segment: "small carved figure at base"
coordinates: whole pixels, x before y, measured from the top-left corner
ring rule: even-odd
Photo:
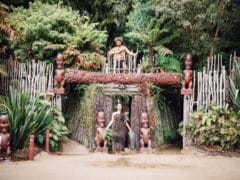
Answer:
[[[104,137],[103,133],[105,132],[105,115],[103,111],[99,111],[98,113],[97,120],[96,137],[95,139],[96,143],[96,147],[97,145],[96,150],[98,152],[106,152],[106,153],[108,152],[107,141]]]
[[[193,89],[192,80],[192,69],[191,71],[192,63],[192,58],[191,54],[188,53],[186,56],[184,63],[185,63],[185,68],[183,72],[184,79],[182,85],[181,94],[185,95],[188,94],[192,94],[192,87]]]
[[[151,153],[152,149],[151,144],[151,139],[150,128],[148,126],[149,119],[148,118],[148,113],[145,111],[143,111],[141,115],[141,119],[140,124],[141,122],[140,135],[140,144],[141,146],[140,151],[143,152],[147,153]]]
[[[10,148],[10,134],[8,132],[9,126],[7,112],[6,114],[5,112],[1,114],[0,119],[0,156],[4,161],[7,157],[7,159],[10,159],[11,155]]]
[[[56,60],[57,69],[55,70],[54,87],[54,93],[57,94],[64,94],[65,91],[64,90],[65,77],[64,64],[64,59],[63,54],[59,53],[58,54]]]

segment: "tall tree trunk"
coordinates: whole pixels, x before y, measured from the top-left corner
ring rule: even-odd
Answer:
[[[219,32],[220,29],[218,25],[217,28],[215,32],[215,34],[211,43],[211,48],[209,57],[212,58],[216,44],[216,42]]]
[[[191,36],[193,44],[195,43],[195,33],[193,27],[190,28]]]
[[[155,52],[153,46],[149,46],[149,58],[151,69],[151,71],[152,73],[155,65],[154,55],[155,57]]]

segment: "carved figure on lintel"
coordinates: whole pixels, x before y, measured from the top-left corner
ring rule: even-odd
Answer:
[[[96,140],[96,147],[97,145],[96,150],[98,152],[108,152],[107,141],[104,137],[105,127],[105,115],[103,111],[99,111],[97,116],[97,120],[96,135],[95,142]]]
[[[56,63],[57,69],[55,70],[54,85],[54,93],[57,94],[64,94],[65,90],[64,87],[65,79],[64,62],[64,57],[62,53],[58,53],[57,57],[56,58]]]
[[[10,134],[8,132],[9,127],[8,116],[6,112],[3,112],[0,117],[0,154],[3,160],[10,159],[10,153],[11,155],[10,148]]]
[[[140,151],[143,152],[151,153],[150,152],[152,151],[151,142],[151,138],[150,129],[148,123],[149,125],[149,119],[148,115],[147,110],[143,110],[141,114],[141,118],[140,121],[141,125],[140,132],[140,143],[141,147]]]
[[[181,94],[184,95],[188,94],[192,94],[192,87],[193,87],[192,83],[192,79],[193,73],[191,69],[192,65],[192,56],[189,52],[186,56],[184,63],[185,63],[185,68],[183,72],[184,79],[182,85]]]

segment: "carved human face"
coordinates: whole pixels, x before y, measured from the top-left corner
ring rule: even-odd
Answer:
[[[192,58],[191,54],[187,54],[186,58],[185,59],[185,68],[189,70],[191,69],[192,63]]]
[[[63,67],[64,63],[64,59],[63,54],[58,54],[56,60],[56,64],[58,69],[64,68]]]
[[[122,44],[122,42],[118,40],[117,39],[116,44],[119,48]]]
[[[7,133],[9,128],[9,124],[7,115],[1,115],[0,120],[0,129],[1,133],[6,134]]]
[[[100,126],[104,126],[105,116],[104,112],[98,112],[97,121],[98,125]]]
[[[142,128],[143,127],[145,128],[148,127],[148,114],[146,112],[142,112],[141,117]]]

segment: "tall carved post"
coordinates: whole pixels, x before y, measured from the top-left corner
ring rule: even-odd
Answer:
[[[183,107],[183,147],[184,149],[187,145],[187,140],[188,142],[187,136],[188,138],[187,129],[188,125],[189,127],[190,117],[189,115],[190,111],[190,105],[191,95],[187,94],[185,96],[184,94]]]
[[[139,120],[141,115],[142,105],[142,96],[138,95],[135,95],[132,100],[131,109],[132,110],[131,113],[131,127],[135,135],[134,138],[130,139],[130,146],[131,150],[139,150],[140,148],[140,131],[139,133],[140,125],[140,120]]]
[[[64,63],[64,59],[63,54],[59,53],[58,54],[56,59],[56,63],[57,69],[55,70],[54,85],[54,93],[56,96],[55,95],[56,103],[57,107],[61,110],[62,110],[62,100],[61,95],[64,94],[65,90],[64,88],[65,78]]]
[[[181,94],[184,95],[183,104],[183,147],[184,149],[187,145],[188,137],[187,129],[189,125],[190,117],[189,118],[190,108],[190,104],[192,92],[192,74],[193,74],[191,69],[192,65],[192,58],[191,54],[187,54],[184,62],[185,64],[185,68],[183,72],[184,79],[182,85]]]
[[[151,141],[151,135],[149,125],[149,119],[148,115],[147,110],[143,110],[141,114],[141,116],[140,123],[141,121],[140,136],[141,152],[145,152],[150,153],[152,148]]]
[[[10,133],[8,132],[9,128],[8,116],[6,112],[3,112],[0,116],[0,158],[2,154],[2,159],[5,160],[6,158],[10,159],[11,152],[10,151]]]

